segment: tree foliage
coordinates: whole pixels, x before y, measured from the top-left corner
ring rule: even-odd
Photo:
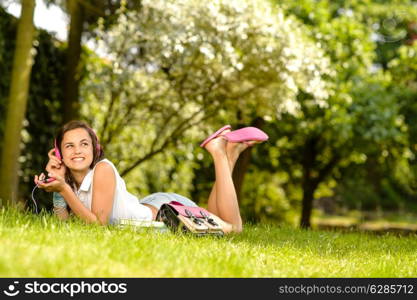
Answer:
[[[375,22],[384,23],[380,18],[386,18],[387,12],[376,14],[368,6],[366,11],[361,3],[354,1],[339,3],[324,1],[312,1],[306,0],[295,3],[290,1],[280,3],[287,13],[294,14],[308,26],[310,34],[322,45],[326,53],[331,59],[331,65],[336,71],[337,76],[333,77],[328,109],[323,109],[313,104],[309,95],[298,94],[302,109],[299,115],[283,115],[282,123],[274,127],[278,132],[279,161],[281,166],[290,174],[289,187],[298,182],[303,192],[301,197],[303,207],[301,225],[309,226],[313,199],[319,196],[318,192],[322,191],[320,185],[331,187],[336,182],[342,179],[342,174],[346,173],[354,164],[362,164],[366,167],[366,161],[382,161],[393,153],[402,153],[406,139],[406,128],[401,113],[401,106],[391,87],[392,83],[390,75],[374,67],[378,60],[377,49],[381,48],[374,36],[381,33],[376,32],[372,26]],[[368,22],[367,17],[372,18],[373,22]],[[328,189],[327,195],[334,194]],[[376,3],[376,8],[381,9],[380,5]]]
[[[141,11],[124,10],[117,22],[109,31],[102,30],[97,32],[99,46],[103,49],[107,63],[103,64],[99,61],[89,71],[90,76],[83,88],[84,114],[98,130],[110,158],[118,161],[124,176],[155,155],[168,150],[171,144],[193,150],[183,144],[191,141],[184,138],[186,133],[195,143],[216,126],[224,122],[233,122],[236,118],[236,108],[240,110],[243,119],[249,120],[255,114],[272,120],[282,111],[295,111],[297,107],[296,96],[301,89],[314,97],[314,102],[320,105],[326,105],[327,89],[324,77],[332,73],[321,49],[304,34],[300,23],[261,1],[212,1],[206,2],[187,0],[175,1],[142,1]]]
[[[154,191],[174,191],[191,197],[199,203],[207,198],[214,177],[211,162],[203,149],[195,147],[205,136],[222,125],[231,123],[234,127],[253,124],[259,119],[270,137],[269,142],[253,148],[240,203],[245,221],[290,221],[302,211],[302,225],[309,226],[311,211],[318,199],[327,197],[347,208],[374,209],[408,209],[417,194],[415,180],[417,176],[416,75],[416,10],[411,0],[347,1],[335,0],[268,1],[256,0],[209,1],[185,0],[108,1],[82,0],[85,10],[93,3],[102,16],[89,9],[88,30],[84,27],[84,37],[94,37],[98,47],[82,54],[86,66],[82,68],[81,101],[82,114],[97,130],[108,157],[117,164],[131,191],[140,196]],[[20,174],[26,183],[41,168],[55,128],[61,121],[59,114],[53,113],[61,109],[63,48],[40,30],[36,46],[37,52],[31,84],[26,125],[23,131],[25,148],[21,160],[23,167]],[[0,84],[0,108],[4,108],[4,96],[9,84],[11,55],[14,44],[13,22],[0,17],[0,70],[3,75]]]

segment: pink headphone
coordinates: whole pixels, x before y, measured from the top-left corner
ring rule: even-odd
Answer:
[[[57,143],[55,138],[54,143],[55,151],[54,149],[55,153],[55,156],[60,160],[62,160],[62,157],[58,148]]]
[[[55,150],[54,148],[55,154],[55,155],[58,159],[62,160],[62,156],[57,145],[57,143],[56,139],[54,140],[54,144]],[[100,156],[101,151],[101,147],[97,136],[94,131],[94,130],[91,129],[93,132],[97,140],[97,149],[99,153]]]

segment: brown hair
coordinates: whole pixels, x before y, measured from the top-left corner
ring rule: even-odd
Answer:
[[[76,120],[72,120],[62,126],[59,130],[56,136],[56,145],[58,149],[62,156],[61,144],[65,133],[69,131],[74,129],[81,128],[85,129],[88,133],[92,140],[93,152],[93,160],[90,166],[92,168],[100,161],[104,158],[104,152],[100,144],[97,136],[92,128],[86,123],[82,121]],[[72,188],[76,187],[75,181],[69,170],[67,169],[65,176],[66,181]]]

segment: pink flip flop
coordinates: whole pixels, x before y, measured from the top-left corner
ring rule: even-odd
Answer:
[[[219,136],[222,132],[226,130],[231,129],[231,125],[225,125],[225,126],[221,128],[211,135],[199,145],[202,147],[203,147],[209,142],[213,139]]]
[[[268,140],[269,137],[266,133],[259,129],[254,127],[246,127],[244,128],[243,128],[226,133],[225,136],[229,142],[244,142],[257,141],[262,142]]]

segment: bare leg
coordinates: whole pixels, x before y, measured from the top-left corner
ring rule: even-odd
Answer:
[[[243,149],[248,147],[249,145],[232,143],[235,145],[230,146],[229,149],[235,151],[228,154],[233,155],[229,161],[228,157],[227,146],[227,141],[222,138],[216,138],[208,143],[205,148],[209,151],[213,158],[215,167],[216,183],[212,190],[209,201],[210,201],[209,211],[219,216],[223,220],[233,226],[233,231],[242,231],[242,222],[239,209],[238,200],[232,178],[232,170],[240,153]],[[216,211],[213,211],[212,208],[215,204]]]
[[[213,213],[213,214],[218,215],[217,209],[216,198],[216,184],[215,182],[211,190],[208,200],[208,210]]]
[[[213,185],[213,186],[208,199],[208,210],[214,214],[217,215],[219,215],[217,208],[216,195],[216,181]],[[232,174],[234,165],[231,165],[229,161],[229,169],[231,174]],[[232,130],[226,130],[221,134],[223,135]]]
[[[233,143],[227,142],[226,148],[226,152],[228,160],[229,168],[231,176],[232,175],[236,163],[239,157],[240,153],[244,151],[252,142],[247,143],[249,144],[239,143]],[[217,208],[216,193],[216,182],[215,182],[210,193],[208,200],[208,210],[215,214],[215,215],[219,215]],[[229,131],[231,130],[226,130],[225,133]]]

